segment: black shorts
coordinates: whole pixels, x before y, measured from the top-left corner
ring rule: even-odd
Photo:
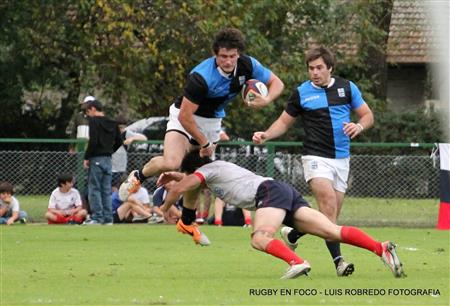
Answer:
[[[222,222],[223,226],[243,226],[245,223],[244,215],[243,214],[242,209],[235,206],[226,204],[224,208],[223,207]]]
[[[124,223],[124,220],[121,220],[118,215],[117,213],[113,213],[113,223]]]
[[[255,199],[256,203],[256,209],[267,207],[272,207],[284,209],[286,210],[286,215],[283,224],[294,228],[293,218],[296,211],[302,206],[310,207],[309,203],[308,203],[294,187],[286,183],[274,180],[267,180],[260,184],[257,190]]]

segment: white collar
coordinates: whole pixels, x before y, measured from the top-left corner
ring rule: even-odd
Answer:
[[[230,78],[233,76],[231,75],[236,76],[237,67],[237,63],[232,73],[227,73],[222,70],[218,65],[217,67],[217,71],[218,69],[219,74],[226,78]]]
[[[330,80],[329,84],[325,87],[329,88],[334,85],[335,81],[335,78],[332,77]],[[313,87],[318,89],[322,89],[324,87],[322,87],[315,85],[311,80],[311,83]]]

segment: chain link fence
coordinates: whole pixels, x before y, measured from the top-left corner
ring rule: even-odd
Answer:
[[[351,157],[351,167],[347,196],[364,197],[417,199],[420,198],[439,198],[439,170],[433,166],[433,162],[425,150],[418,150],[417,154],[402,155],[376,154],[356,154]],[[67,151],[60,151],[60,144],[56,151],[0,150],[0,181],[9,181],[14,185],[16,194],[23,195],[49,195],[56,187],[56,178],[59,173],[72,173],[77,179],[77,187],[82,193],[86,192],[87,171],[82,167],[84,152],[71,153]],[[259,147],[237,142],[239,143],[219,145],[216,154],[216,158],[232,162],[264,176],[271,176],[276,179],[288,182],[294,186],[304,195],[311,195],[308,187],[304,180],[300,154],[286,143],[283,147]],[[134,169],[139,169],[154,156],[160,155],[162,148],[161,142],[150,142],[153,144],[140,144],[128,153],[128,172]],[[144,185],[152,192],[155,188],[156,178],[151,178]]]
[[[434,167],[432,158],[428,154],[419,153],[419,155],[352,155],[350,162],[350,170],[348,183],[347,196],[364,197],[393,198],[415,199],[422,198],[439,198],[439,169]],[[248,148],[245,153],[224,147],[218,149],[217,157],[224,160],[230,161],[264,176],[270,176],[289,183],[296,187],[304,195],[310,195],[310,191],[304,179],[303,169],[301,159],[302,154],[289,153],[282,151],[276,151],[270,154],[265,150],[248,150],[253,148]]]

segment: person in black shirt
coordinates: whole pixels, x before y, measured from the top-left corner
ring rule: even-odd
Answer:
[[[89,117],[89,140],[84,159],[84,168],[89,169],[88,188],[89,190],[88,195],[91,212],[91,220],[86,224],[113,224],[113,219],[112,212],[111,189],[112,171],[111,156],[122,144],[119,128],[117,122],[105,116],[102,105],[98,100],[88,102],[86,113]]]

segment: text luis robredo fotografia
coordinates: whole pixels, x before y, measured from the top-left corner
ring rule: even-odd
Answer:
[[[439,289],[423,288],[391,288],[387,289],[365,288],[355,288],[351,289],[347,288],[344,289],[340,288],[320,289],[310,288],[282,288],[278,289],[270,288],[250,288],[248,292],[250,296],[316,296],[320,295],[325,296],[431,296],[436,297],[441,295]]]

